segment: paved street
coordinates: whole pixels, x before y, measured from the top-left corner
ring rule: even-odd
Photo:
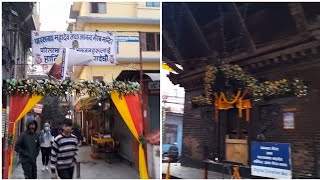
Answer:
[[[202,179],[203,177],[203,170],[201,169],[186,167],[180,165],[182,164],[178,163],[171,163],[170,168],[170,174],[173,178],[186,179]],[[228,179],[232,178],[228,175],[224,175],[221,173],[210,171],[208,171],[208,179]],[[166,174],[167,172],[168,163],[162,163],[162,174]]]
[[[125,162],[121,162],[117,161],[109,165],[105,160],[99,159],[97,160],[93,159],[89,156],[90,152],[90,146],[83,146],[85,147],[80,147],[79,152],[79,161],[81,164],[81,174],[80,178],[83,179],[139,179],[139,172],[131,167]],[[42,166],[41,157],[41,153],[37,160],[38,175],[38,179],[50,179],[50,171],[41,171]],[[24,179],[23,171],[20,163],[15,169],[12,175],[11,179]],[[76,176],[76,171],[74,174],[74,179]]]

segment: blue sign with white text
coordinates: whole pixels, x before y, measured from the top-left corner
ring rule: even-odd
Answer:
[[[139,42],[139,36],[117,36],[116,38],[117,42]]]
[[[267,177],[274,178],[292,178],[291,165],[291,151],[290,144],[281,143],[263,142],[257,142],[253,141],[251,144],[251,174],[257,176]]]

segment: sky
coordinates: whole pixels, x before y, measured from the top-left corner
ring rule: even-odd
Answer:
[[[164,87],[166,88],[162,89],[164,95],[174,96],[183,97],[184,97],[184,88],[180,87],[179,85],[175,85],[171,82],[167,76],[169,73],[169,71],[167,70],[162,69],[161,76],[161,85],[162,83],[166,86]]]
[[[167,103],[162,103],[162,105],[166,107],[170,107],[172,112],[183,113],[184,103],[184,99],[185,93],[184,88],[183,88],[178,85],[174,85],[167,76],[169,73],[169,71],[167,70],[161,69],[161,78],[160,76],[161,86],[162,96],[169,96],[167,99]]]
[[[39,11],[40,17],[40,30],[43,31],[66,31],[67,29],[67,23],[65,22],[69,19],[70,5],[73,3],[64,1],[61,2],[57,1],[41,1],[40,4],[40,13]]]

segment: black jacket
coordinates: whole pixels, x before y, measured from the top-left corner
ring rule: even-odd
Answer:
[[[168,153],[169,157],[176,158],[177,158],[179,154],[178,147],[174,145],[175,146],[170,146],[169,151],[168,149]]]
[[[37,129],[37,122],[34,120],[28,120],[27,123],[27,127],[26,131],[21,134],[18,139],[15,145],[15,151],[20,154],[19,155],[21,162],[21,163],[25,163],[29,162],[32,163],[36,163],[36,160],[40,150],[40,142],[38,134],[35,133],[37,132],[32,133],[29,129],[29,126],[31,122],[35,122],[36,127],[35,130]]]

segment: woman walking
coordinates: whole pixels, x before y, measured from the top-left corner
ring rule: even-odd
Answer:
[[[43,130],[41,131],[40,138],[41,148],[42,160],[43,166],[42,171],[47,170],[48,170],[48,164],[50,156],[51,151],[51,147],[53,138],[52,133],[51,135],[50,124],[45,122]]]

